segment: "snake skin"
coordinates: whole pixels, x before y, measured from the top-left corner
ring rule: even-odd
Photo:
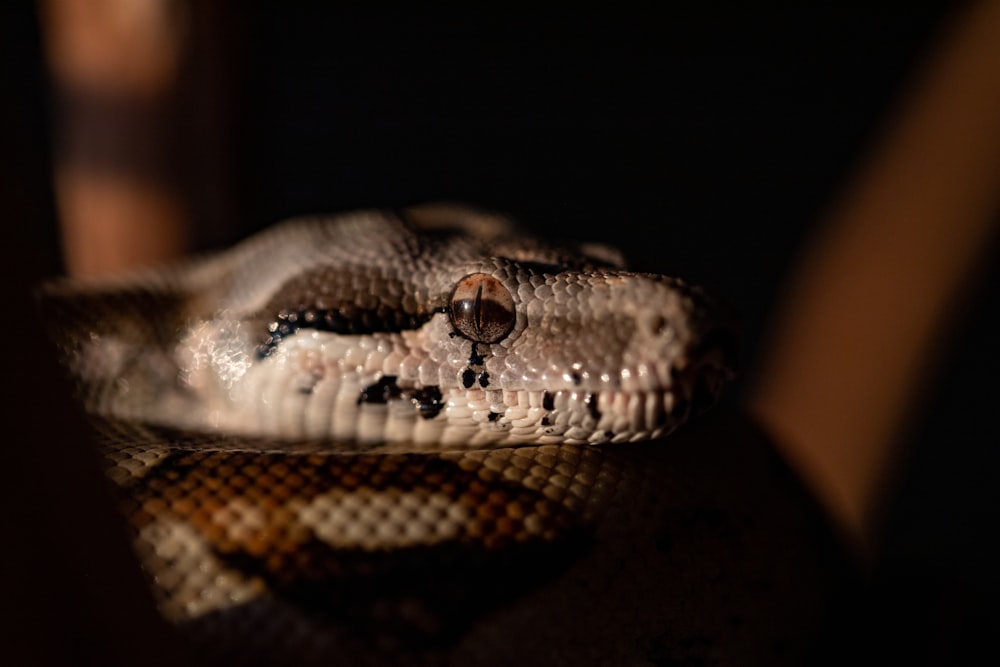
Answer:
[[[627,272],[610,263],[615,254],[606,248],[555,246],[514,231],[509,224],[456,209],[419,209],[404,216],[375,212],[288,222],[214,258],[114,285],[53,285],[48,295],[63,302],[61,320],[73,319],[75,326],[61,334],[90,412],[186,429],[283,438],[335,439],[368,449],[470,449],[516,444],[597,443],[646,440],[671,431],[696,407],[712,400],[729,372],[701,294],[676,279]],[[459,284],[468,277],[492,286],[510,300],[510,331],[496,341],[476,341],[460,334],[448,312]]]
[[[498,644],[498,627],[520,634],[540,663],[566,641],[527,639],[534,614],[561,608],[555,627],[572,626],[596,639],[603,631],[577,613],[619,580],[631,582],[611,597],[657,589],[627,576],[630,561],[664,557],[662,453],[671,443],[639,443],[668,433],[715,399],[732,370],[729,344],[705,296],[676,279],[626,272],[616,252],[600,245],[553,245],[520,232],[503,218],[459,207],[435,206],[395,213],[375,211],[286,222],[218,255],[113,279],[53,281],[42,289],[42,311],[88,414],[159,609],[203,662],[225,664],[470,664],[525,659]],[[629,650],[646,656],[663,651],[663,622],[679,631],[690,626],[682,591],[670,611],[617,601],[618,627],[629,627]],[[731,656],[752,656],[763,640],[761,632],[732,628]],[[633,662],[612,637],[594,659]],[[577,581],[552,599],[552,581]]]

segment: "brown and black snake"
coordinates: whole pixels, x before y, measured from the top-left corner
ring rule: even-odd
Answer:
[[[744,618],[766,602],[767,577],[781,577],[743,538],[753,512],[720,513],[717,499],[744,491],[700,486],[683,470],[746,465],[737,454],[724,461],[703,460],[682,435],[658,440],[713,403],[732,374],[733,335],[702,291],[672,277],[626,271],[616,250],[595,243],[557,244],[529,235],[501,216],[454,205],[288,220],[221,253],[118,277],[53,280],[41,289],[41,306],[52,337],[87,412],[160,610],[202,660],[224,664],[470,664],[549,663],[582,656],[596,664],[664,664],[706,651],[724,665],[770,651],[774,640]],[[704,578],[703,554],[733,549],[731,566]],[[736,591],[730,580],[755,567],[764,573],[759,592]],[[728,648],[718,649],[705,625],[724,629]],[[811,624],[813,619],[790,610],[786,624]],[[776,503],[769,490],[745,505]]]

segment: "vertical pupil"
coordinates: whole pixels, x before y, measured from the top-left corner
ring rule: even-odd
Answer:
[[[451,297],[450,316],[456,331],[465,337],[474,341],[484,343],[493,343],[507,335],[513,327],[515,322],[514,304],[509,292],[497,279],[483,274],[472,274],[459,282]]]
[[[484,311],[482,301],[483,286],[480,284],[477,290],[474,302],[474,319],[477,335],[481,336],[483,332],[483,325]]]

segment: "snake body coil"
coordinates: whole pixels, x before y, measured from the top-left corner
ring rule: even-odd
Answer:
[[[162,612],[225,657],[281,664],[397,650],[416,642],[438,651],[454,645],[479,615],[554,576],[579,554],[581,538],[627,490],[644,488],[635,467],[608,453],[625,443],[663,436],[714,400],[731,371],[728,345],[702,293],[677,279],[625,271],[617,252],[599,245],[554,245],[519,231],[505,219],[459,207],[435,206],[395,213],[374,211],[286,222],[218,255],[109,280],[55,280],[41,291],[49,325],[104,451],[108,474],[122,491],[122,506]],[[290,647],[287,637],[309,633],[309,646]],[[264,640],[256,629],[279,627]]]

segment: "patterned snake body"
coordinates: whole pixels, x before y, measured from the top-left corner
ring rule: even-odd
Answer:
[[[595,245],[555,245],[522,233],[501,217],[455,206],[431,206],[394,213],[374,211],[286,222],[220,254],[121,278],[53,281],[41,290],[52,335],[94,424],[110,478],[118,486],[138,555],[164,616],[187,629],[200,653],[226,664],[322,664],[334,657],[350,662],[452,659],[478,619],[552,579],[581,556],[594,530],[633,531],[627,542],[658,544],[648,529],[653,483],[626,443],[665,435],[713,400],[731,374],[730,346],[704,295],[677,279],[625,271],[615,250]],[[621,576],[615,558],[600,557],[605,577]],[[486,643],[472,652],[502,658]],[[651,619],[627,621],[636,633]],[[558,607],[581,605],[569,596]]]
[[[596,443],[647,440],[671,431],[695,409],[713,400],[729,371],[702,296],[676,279],[624,271],[612,251],[598,246],[555,246],[516,232],[503,219],[452,208],[412,210],[406,218],[370,211],[332,219],[304,219],[286,223],[226,252],[176,271],[155,273],[131,285],[70,287],[78,327],[70,332],[71,366],[84,387],[89,409],[98,414],[191,430],[296,439],[332,439],[368,449],[473,449],[519,444]],[[91,302],[118,300],[113,314]],[[149,304],[129,311],[129,299]]]

